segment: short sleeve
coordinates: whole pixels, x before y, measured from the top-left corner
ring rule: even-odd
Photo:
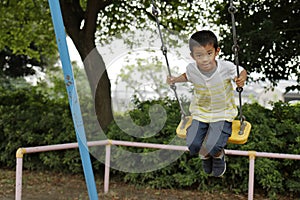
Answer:
[[[231,62],[227,61],[226,63],[228,70],[230,78],[233,79],[237,76],[237,69],[235,64]],[[241,66],[239,66],[239,72],[240,74],[242,70],[243,72],[244,68]]]
[[[189,82],[191,82],[191,80],[192,72],[191,72],[193,69],[192,63],[189,63],[186,68],[186,77]]]

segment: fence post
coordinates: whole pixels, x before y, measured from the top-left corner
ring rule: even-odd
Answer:
[[[249,174],[248,191],[248,200],[253,200],[254,190],[254,169],[255,163],[256,151],[250,151],[248,152],[249,158]]]
[[[21,200],[22,190],[22,176],[23,160],[23,156],[26,152],[26,150],[22,148],[19,148],[16,153],[16,184],[15,199],[17,200]]]
[[[112,144],[111,140],[108,140],[108,144],[106,146],[106,150],[105,165],[105,170],[104,185],[104,193],[108,193],[109,187],[109,182],[110,166],[110,162],[111,148],[111,144]]]

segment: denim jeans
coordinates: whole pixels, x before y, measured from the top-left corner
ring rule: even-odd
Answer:
[[[226,146],[228,139],[230,136],[232,132],[232,122],[224,121],[220,121],[216,122],[208,123],[201,122],[193,119],[191,126],[187,129],[187,135],[186,140],[190,153],[190,155],[194,155],[199,153],[204,156],[209,155],[214,156],[220,152]]]

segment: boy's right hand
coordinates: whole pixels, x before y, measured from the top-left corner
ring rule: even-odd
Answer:
[[[172,85],[175,83],[175,77],[169,76],[167,76],[167,82],[166,80],[167,84]]]
[[[187,79],[186,73],[185,73],[181,74],[181,75],[177,77],[169,76],[168,74],[167,79],[167,84],[172,85],[176,84],[175,83],[185,82],[189,81]]]

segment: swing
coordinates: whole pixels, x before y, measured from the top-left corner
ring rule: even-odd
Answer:
[[[244,88],[240,87],[237,87],[236,89],[239,94],[239,105],[240,111],[239,120],[233,120],[232,125],[232,133],[228,140],[228,143],[237,144],[242,144],[246,143],[250,133],[251,128],[251,124],[245,120],[245,118],[242,114],[242,98],[241,94]],[[184,110],[182,105],[178,97],[175,84],[169,86],[174,92],[175,97],[178,102],[180,107],[181,117],[181,121],[176,129],[176,133],[178,137],[182,138],[186,137],[187,128],[191,125],[192,121],[192,116],[187,115]],[[239,69],[238,52],[239,48],[237,44],[234,13],[236,12],[236,8],[233,6],[233,2],[234,1],[230,0],[230,6],[228,10],[231,15],[232,23],[232,28],[233,40],[234,44],[232,48],[234,52],[235,63],[237,71],[237,77],[239,77]],[[162,45],[161,48],[162,52],[165,57],[169,76],[171,76],[171,72],[167,56],[167,49],[164,43],[160,27],[160,23],[158,19],[158,11],[155,5],[154,0],[152,0],[152,12],[156,20],[161,41]]]

